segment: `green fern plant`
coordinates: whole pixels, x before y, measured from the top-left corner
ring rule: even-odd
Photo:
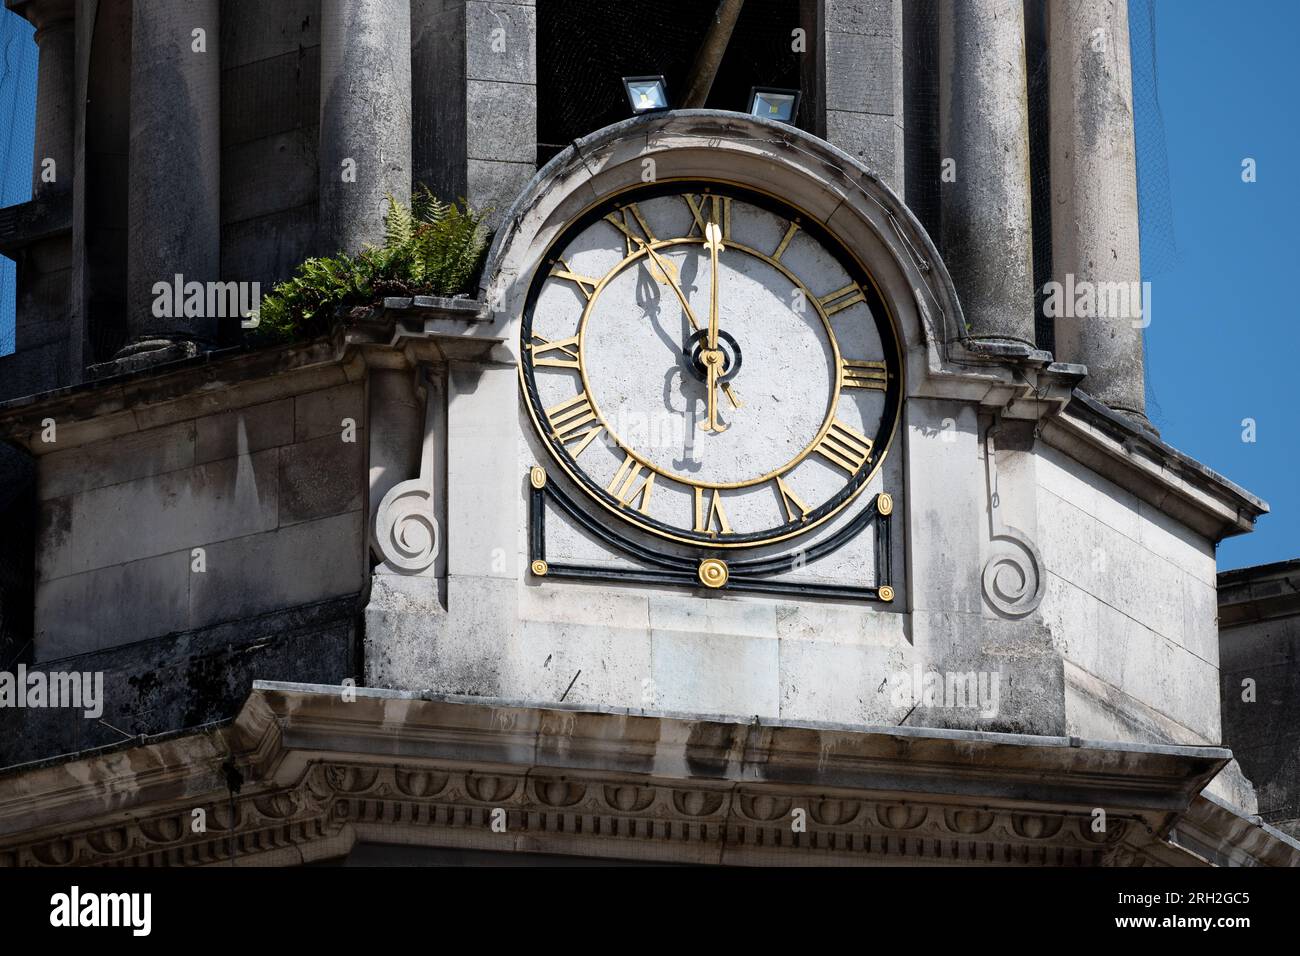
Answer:
[[[487,238],[482,224],[483,214],[472,209],[463,201],[459,204],[440,201],[423,185],[416,190],[409,206],[388,197],[383,246],[366,248],[354,257],[342,252],[335,256],[307,259],[289,280],[276,286],[262,299],[252,340],[260,344],[314,337],[327,332],[346,308],[371,304],[388,295],[408,296],[417,295],[453,296],[466,293],[486,250]]]

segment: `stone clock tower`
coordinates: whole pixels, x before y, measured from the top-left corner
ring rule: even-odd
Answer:
[[[262,350],[137,323],[131,283],[103,266],[104,224],[82,214],[113,177],[94,148],[119,134],[94,97],[73,111],[81,159],[65,232],[33,230],[22,249],[54,242],[74,263],[72,338],[90,350],[108,326],[89,321],[117,289],[135,345],[73,360],[66,379],[0,406],[0,429],[21,458],[36,518],[24,548],[37,573],[3,593],[32,611],[24,667],[105,675],[104,730],[58,713],[27,713],[6,779],[22,798],[0,801],[0,864],[480,863],[515,857],[738,864],[1294,865],[1300,845],[1253,819],[1254,793],[1221,738],[1214,543],[1250,529],[1267,505],[1163,442],[1144,418],[1141,329],[1125,318],[1044,322],[1033,301],[1041,281],[1121,282],[1140,277],[1125,4],[726,2],[678,44],[697,3],[617,6],[405,0],[292,0],[283,11],[214,1],[221,98],[195,107],[194,122],[223,140],[196,200],[217,204],[190,224],[228,276],[283,274],[281,258],[380,240],[377,198],[423,183],[491,209],[492,239],[474,296],[375,298],[316,339]],[[164,13],[139,0],[127,19],[103,3],[75,3],[77,83],[128,78],[132,108],[166,80],[112,59],[119,34],[151,64],[171,55]],[[599,84],[607,74],[666,73],[675,108],[631,117]],[[802,89],[790,124],[747,114],[738,95],[768,84]],[[616,29],[658,41],[585,70],[601,32]],[[147,176],[145,151],[132,148],[124,190]],[[357,191],[334,181],[340,156],[356,161]],[[194,808],[210,808],[214,831],[190,832]],[[743,59],[775,35],[782,57]],[[255,96],[284,109],[225,112]],[[44,196],[28,218],[63,214]],[[807,44],[787,61],[792,30]],[[1050,128],[1051,152],[1029,149]]]

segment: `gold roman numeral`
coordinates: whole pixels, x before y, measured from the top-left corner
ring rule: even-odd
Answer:
[[[694,221],[687,233],[687,238],[697,233],[704,237],[706,224],[710,221],[719,223],[722,229],[724,242],[731,239],[731,197],[697,194],[683,194],[683,198],[691,212]]]
[[[575,336],[552,342],[535,333],[532,338],[536,341],[528,346],[533,357],[533,366],[580,370],[581,366],[578,349],[579,336]],[[545,354],[551,352],[559,353],[553,356]]]
[[[852,283],[819,298],[818,301],[828,317],[859,302],[865,301],[864,293],[857,283]]]
[[[657,241],[636,204],[632,203],[608,214],[604,218],[624,234],[625,240],[626,254],[630,255],[641,247],[642,241],[652,243]]]
[[[870,460],[873,445],[873,441],[837,419],[831,423],[827,433],[812,450],[853,475]]]
[[[545,410],[545,415],[552,428],[552,436],[565,445],[576,440],[580,443],[570,452],[574,458],[581,454],[602,430],[603,426],[598,422],[596,413],[587,394],[583,392],[573,398]],[[597,423],[588,427],[593,421]]]
[[[886,363],[882,361],[864,361],[844,359],[842,363],[842,382],[844,388],[859,388],[886,391],[888,383],[888,373]]]
[[[706,533],[712,536],[720,534],[731,534],[732,530],[724,510],[718,489],[713,489],[711,502],[706,510],[704,500],[704,489],[695,485],[694,490],[695,516],[694,530],[698,533]]]
[[[599,283],[598,279],[576,273],[572,271],[564,259],[558,259],[559,267],[553,267],[550,276],[567,280],[574,282],[588,301],[592,298],[596,287]]]
[[[644,466],[628,454],[607,487],[607,491],[617,499],[622,507],[632,505],[636,499],[641,499],[637,510],[646,515],[656,474],[652,471],[647,471],[643,480],[637,486],[636,481],[641,475]]]
[[[779,261],[800,228],[798,224],[792,221],[777,248],[772,255],[773,259]]]
[[[779,476],[774,479],[789,521],[792,522],[805,519],[811,510],[793,491],[790,486]],[[796,508],[799,513],[799,517],[794,516]]]

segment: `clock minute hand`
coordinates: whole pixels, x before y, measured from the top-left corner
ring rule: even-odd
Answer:
[[[645,250],[650,258],[654,261],[677,296],[693,330],[698,332],[701,327],[683,291],[672,275],[663,259],[648,242],[639,238],[634,239]],[[739,408],[743,405],[731,385],[727,383],[721,387],[734,408]]]
[[[718,324],[719,320],[718,299],[719,286],[718,277],[719,254],[723,247],[721,240],[721,231],[717,223],[712,221],[707,224],[705,231],[706,238],[705,247],[710,251],[711,265],[711,285],[708,348],[715,351],[718,347]]]

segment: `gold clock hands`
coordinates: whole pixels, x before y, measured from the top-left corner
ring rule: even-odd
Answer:
[[[719,315],[718,304],[719,280],[718,272],[719,254],[723,247],[721,240],[721,231],[716,222],[710,221],[707,225],[705,231],[706,239],[704,247],[710,251],[711,265],[711,286],[708,347],[712,351],[718,349],[718,331]]]
[[[701,427],[705,431],[721,432],[727,427],[718,423],[716,395],[718,377],[723,356],[718,349],[719,320],[718,301],[718,269],[719,253],[722,248],[721,231],[716,222],[710,220],[705,229],[705,248],[710,251],[711,266],[709,323],[707,337],[707,349],[701,354],[707,369],[707,421]]]
[[[668,280],[682,306],[692,330],[698,332],[701,327],[682,289],[674,277],[674,272],[670,271],[666,262],[647,241],[638,237],[633,237],[638,245],[645,249],[648,255],[655,263]],[[741,408],[742,404],[730,383],[724,383],[722,389],[735,409]]]

